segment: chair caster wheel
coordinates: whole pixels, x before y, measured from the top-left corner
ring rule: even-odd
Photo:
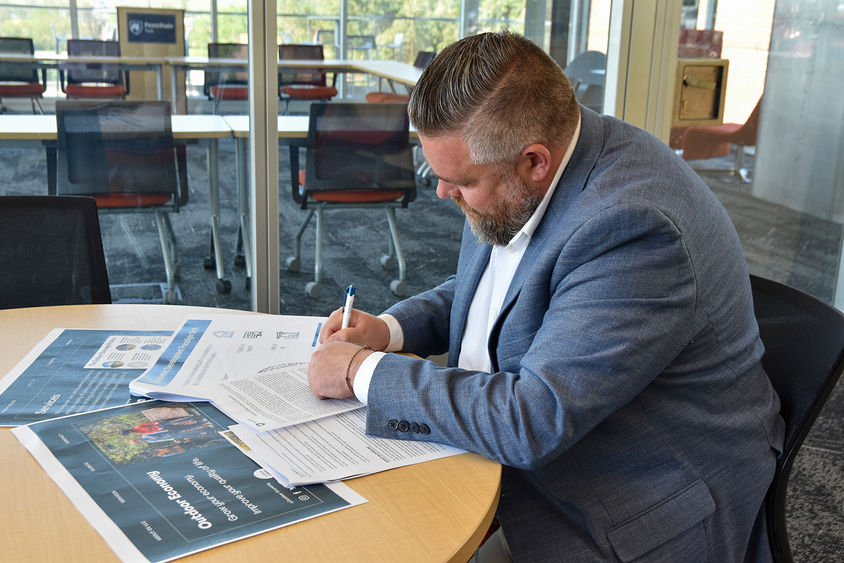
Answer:
[[[379,259],[383,269],[387,270],[391,270],[395,269],[396,265],[396,260],[395,256],[388,255],[384,255]]]
[[[405,281],[396,279],[391,281],[390,285],[390,289],[393,294],[400,297],[406,295],[406,289],[407,289]]]
[[[163,300],[165,304],[176,304],[178,300],[177,297],[177,292],[174,290],[169,290],[164,292]]]
[[[231,282],[226,279],[218,279],[216,283],[216,288],[218,293],[227,294],[231,292],[232,286]]]
[[[241,255],[236,255],[234,258],[234,267],[241,269],[245,268],[246,264],[245,256]]]
[[[214,270],[216,267],[216,262],[214,257],[213,256],[209,256],[204,259],[204,261],[203,266],[205,270]]]
[[[305,291],[307,295],[313,298],[320,298],[322,291],[322,286],[317,282],[309,282],[305,287]]]
[[[288,257],[286,261],[286,266],[288,271],[293,272],[299,272],[301,264],[299,257]]]

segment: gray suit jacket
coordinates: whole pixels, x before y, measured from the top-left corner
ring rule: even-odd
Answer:
[[[771,477],[784,430],[778,399],[759,363],[763,352],[753,314],[748,275],[738,237],[726,212],[704,183],[658,139],[621,121],[582,108],[582,129],[574,153],[516,272],[489,340],[492,374],[438,367],[431,362],[392,354],[379,361],[370,386],[367,432],[377,436],[442,442],[472,451],[505,464],[498,518],[516,560],[601,560],[732,561],[744,559],[746,551],[766,550],[764,530],[752,530]],[[389,309],[404,330],[405,350],[424,356],[449,351],[449,365],[456,366],[469,303],[491,251],[466,228],[456,275],[439,286]]]

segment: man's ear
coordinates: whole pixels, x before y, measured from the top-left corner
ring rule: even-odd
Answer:
[[[556,172],[556,169],[552,170],[552,155],[550,150],[542,144],[532,144],[525,148],[522,152],[517,166],[519,175],[523,181],[539,185],[547,184],[549,179],[548,175]]]

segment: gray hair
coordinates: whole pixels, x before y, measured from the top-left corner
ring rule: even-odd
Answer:
[[[573,135],[579,113],[579,107],[569,81],[554,60],[525,37],[505,30],[468,37],[447,46],[424,71],[413,91],[408,110],[410,119],[420,134],[432,137],[458,133],[467,144],[472,161],[477,164],[506,165],[517,160],[523,149],[534,142],[553,148],[565,147]]]

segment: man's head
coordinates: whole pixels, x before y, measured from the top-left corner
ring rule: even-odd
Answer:
[[[524,148],[537,142],[551,148],[565,148],[574,131],[579,113],[579,107],[567,78],[553,59],[525,37],[505,31],[467,37],[446,47],[425,70],[414,88],[409,105],[410,120],[419,133],[427,137],[458,135],[468,144],[473,164],[505,165],[513,163]]]
[[[546,191],[577,125],[579,108],[568,80],[550,57],[525,38],[505,31],[472,36],[446,47],[427,68],[414,89],[409,106],[410,118],[417,130],[428,162],[439,179],[437,193],[441,198],[451,197],[465,212],[472,230],[483,243],[505,246],[532,215]]]

